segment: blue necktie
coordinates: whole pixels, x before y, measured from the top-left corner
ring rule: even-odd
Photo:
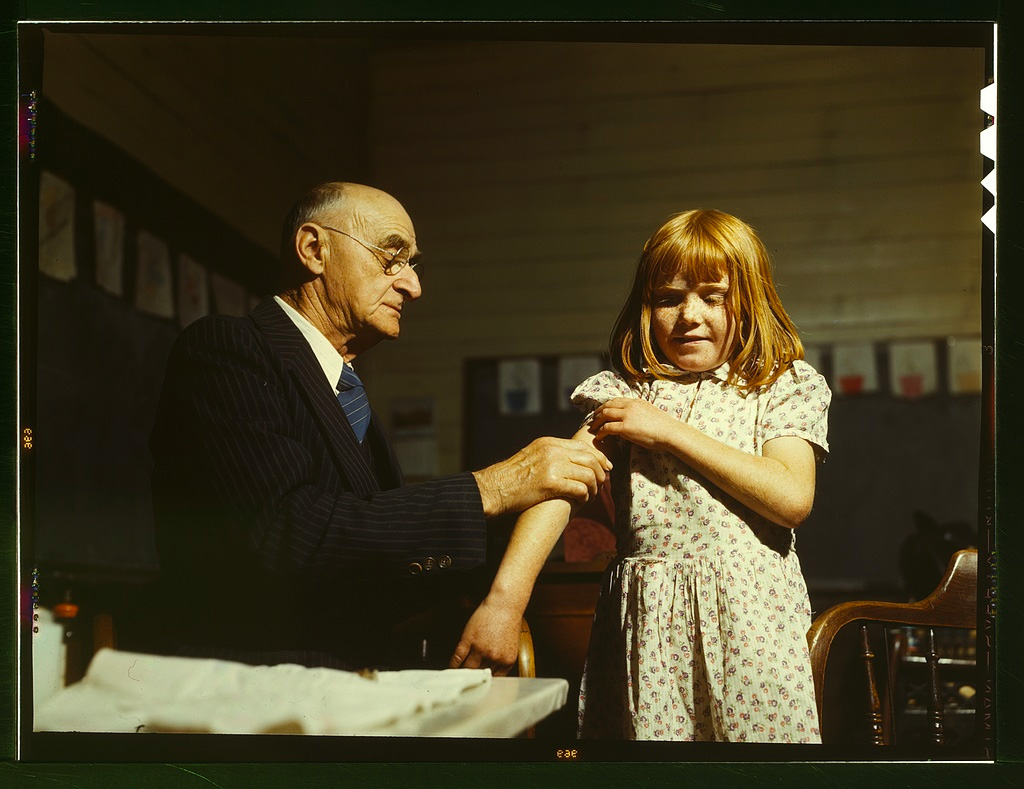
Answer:
[[[358,440],[362,443],[369,425],[371,412],[363,384],[353,369],[349,365],[344,365],[338,385],[338,399]]]

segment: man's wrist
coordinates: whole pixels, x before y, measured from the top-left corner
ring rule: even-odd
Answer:
[[[495,482],[495,465],[482,470],[472,472],[479,491],[485,517],[490,518],[500,514],[504,511],[502,504],[499,485]]]

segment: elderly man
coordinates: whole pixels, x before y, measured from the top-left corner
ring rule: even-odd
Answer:
[[[540,438],[509,459],[482,470],[404,487],[396,458],[351,363],[381,340],[398,338],[404,305],[423,293],[416,269],[418,250],[413,223],[399,202],[379,190],[355,184],[327,183],[311,191],[292,208],[283,232],[284,279],[281,291],[244,318],[211,315],[188,326],[172,349],[152,440],[154,514],[166,605],[168,646],[178,654],[219,657],[255,663],[289,662],[346,668],[402,663],[386,649],[391,626],[436,599],[456,572],[484,561],[487,518],[555,498],[585,500],[596,493],[609,467],[607,459],[581,442]]]

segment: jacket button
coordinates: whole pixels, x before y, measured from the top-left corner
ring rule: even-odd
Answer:
[[[438,561],[440,567],[445,568],[450,567],[452,563],[451,556],[445,555],[440,557]]]
[[[418,575],[423,571],[423,567],[420,563],[416,562],[412,562],[406,567],[410,575]]]
[[[423,563],[424,570],[428,571],[433,570],[436,564],[434,557],[426,557]]]

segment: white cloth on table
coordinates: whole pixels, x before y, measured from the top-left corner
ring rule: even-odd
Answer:
[[[490,670],[400,671],[378,673],[371,677],[325,668],[308,668],[296,665],[255,666],[219,660],[170,657],[101,649],[93,659],[85,678],[44,703],[35,718],[35,730],[105,732],[165,731],[232,734],[282,733],[336,735],[357,735],[378,730],[421,711],[456,702],[466,690],[491,683]]]

